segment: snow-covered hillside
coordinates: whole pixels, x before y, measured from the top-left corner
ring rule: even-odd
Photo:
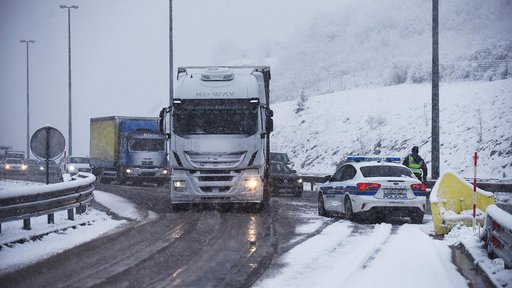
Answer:
[[[430,173],[431,149],[431,87],[427,84],[405,84],[379,88],[361,88],[317,96],[309,97],[304,111],[296,113],[297,101],[284,102],[273,105],[275,128],[272,139],[272,150],[288,152],[295,164],[295,169],[304,173],[333,173],[337,163],[348,155],[359,155],[406,156],[413,145],[420,146],[420,155],[426,160]],[[512,179],[512,79],[491,82],[478,82],[442,83],[440,87],[440,112],[441,172],[451,170],[465,177],[473,177],[472,156],[476,149],[480,154],[478,176],[482,178]]]

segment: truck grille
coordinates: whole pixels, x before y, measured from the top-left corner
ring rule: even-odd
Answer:
[[[197,168],[211,168],[230,169],[234,168],[240,164],[243,160],[245,158],[246,152],[226,153],[197,153],[185,152],[185,156],[191,165]]]
[[[218,170],[205,170],[201,171],[195,171],[191,173],[191,175],[203,193],[228,193],[233,187],[237,185],[235,178],[240,174],[240,171]]]

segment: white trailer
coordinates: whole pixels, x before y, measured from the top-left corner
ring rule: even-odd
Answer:
[[[269,169],[270,133],[273,129],[272,112],[269,107],[269,92],[270,68],[266,66],[224,66],[220,67],[178,67],[178,80],[171,106],[164,108],[160,114],[160,127],[170,140],[171,187],[170,192],[172,209],[181,209],[192,203],[246,203],[260,210],[265,208],[269,201]]]

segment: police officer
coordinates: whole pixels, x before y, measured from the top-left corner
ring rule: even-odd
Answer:
[[[410,154],[406,157],[405,158],[402,163],[403,165],[408,167],[416,176],[420,181],[425,182],[426,182],[428,173],[426,164],[422,157],[418,155],[419,151],[419,150],[418,146],[414,146],[412,149],[411,154]]]

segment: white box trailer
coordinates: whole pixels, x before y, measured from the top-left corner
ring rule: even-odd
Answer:
[[[220,67],[178,67],[178,80],[171,106],[164,108],[160,114],[161,129],[170,140],[171,186],[170,190],[171,204],[175,209],[184,208],[184,204],[197,203],[248,203],[261,211],[269,202],[269,168],[270,134],[273,128],[272,111],[269,107],[269,92],[270,68],[266,66],[224,66]]]

